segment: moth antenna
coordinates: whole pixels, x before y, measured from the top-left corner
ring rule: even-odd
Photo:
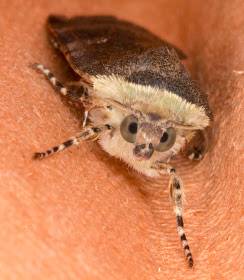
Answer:
[[[175,125],[174,127],[186,130],[198,130],[202,128],[187,125]]]
[[[80,81],[70,81],[66,84],[73,86],[81,86],[85,88],[86,89],[88,89],[88,91],[92,91],[93,88],[90,83],[82,80],[78,80]]]
[[[105,99],[109,102],[107,103],[110,103],[117,107],[121,109],[129,112],[134,113],[134,110],[133,110],[127,106],[126,106],[123,104],[122,104],[119,102],[110,98]]]
[[[90,127],[84,130],[79,134],[77,136],[73,137],[59,145],[40,153],[38,152],[33,155],[33,159],[42,159],[47,157],[53,154],[63,150],[75,144],[77,144],[81,142],[81,141],[90,140],[96,140],[100,135],[102,133],[108,130],[111,130],[111,126],[107,124],[105,125],[97,125],[99,126]]]
[[[177,223],[178,234],[180,237],[185,254],[187,260],[189,264],[189,267],[193,267],[193,260],[188,243],[184,230],[184,226],[182,214],[183,214],[183,202],[184,194],[182,186],[181,181],[176,173],[175,169],[168,165],[164,163],[160,163],[158,162],[156,166],[156,170],[157,168],[163,174],[167,173],[171,176],[169,186],[170,192],[170,196],[174,206],[174,211],[176,215]]]
[[[63,96],[67,96],[75,100],[83,100],[83,98],[79,96],[78,96],[72,92],[68,90],[57,80],[51,72],[51,71],[46,68],[42,65],[38,63],[33,63],[35,64],[30,65],[30,67],[35,68],[41,70],[50,81],[59,91]]]

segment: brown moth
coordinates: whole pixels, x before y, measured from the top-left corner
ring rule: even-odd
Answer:
[[[157,37],[145,29],[131,23],[108,16],[80,16],[69,19],[59,16],[49,16],[47,24],[53,38],[53,45],[63,53],[73,70],[80,76],[80,80],[72,84],[83,89],[82,95],[78,96],[61,85],[49,70],[36,62],[33,67],[40,69],[59,90],[64,95],[82,102],[85,108],[83,130],[74,137],[60,145],[41,153],[36,153],[33,158],[41,159],[75,144],[85,140],[97,140],[103,149],[113,156],[122,160],[139,172],[151,177],[158,177],[167,173],[170,177],[169,187],[172,201],[177,220],[178,231],[189,266],[193,267],[193,260],[183,228],[182,209],[183,192],[182,183],[174,168],[167,164],[182,149],[190,159],[201,159],[207,151],[205,128],[210,125],[212,118],[211,110],[207,102],[207,95],[199,88],[179,60],[186,57],[180,50]],[[91,121],[86,125],[87,117]]]

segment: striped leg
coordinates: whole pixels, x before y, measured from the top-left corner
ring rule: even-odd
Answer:
[[[170,188],[170,192],[173,204],[174,204],[174,211],[176,215],[177,221],[178,233],[181,239],[182,245],[184,249],[187,260],[189,264],[189,268],[193,266],[193,260],[187,240],[184,231],[184,227],[182,215],[183,211],[183,205],[182,205],[184,193],[182,187],[180,180],[175,171],[172,167],[169,173],[171,173]]]
[[[42,65],[38,63],[35,63],[31,65],[32,68],[36,68],[42,71],[54,86],[59,90],[62,95],[67,96],[73,99],[78,100],[80,99],[82,101],[83,98],[81,97],[79,97],[70,91],[69,91],[58,81],[57,80],[51,72],[46,68]]]
[[[172,201],[174,205],[174,211],[176,215],[177,223],[178,233],[181,239],[182,245],[184,249],[185,254],[190,267],[194,266],[193,265],[193,260],[184,230],[183,217],[182,219],[183,209],[183,201],[184,193],[182,187],[181,181],[176,173],[175,169],[168,165],[163,163],[158,163],[156,168],[160,170],[163,174],[167,173],[171,176],[169,185],[170,189],[170,194]]]
[[[87,128],[75,137],[73,137],[61,144],[52,148],[47,150],[47,151],[40,153],[36,153],[34,154],[33,159],[42,159],[47,157],[64,149],[74,144],[77,144],[82,141],[87,140],[96,140],[99,136],[102,133],[106,131],[111,129],[110,125],[105,125],[96,126],[88,128]]]

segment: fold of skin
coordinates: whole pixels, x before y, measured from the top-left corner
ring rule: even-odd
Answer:
[[[0,279],[240,279],[244,278],[243,259],[244,255],[243,244],[244,215],[243,208],[243,136],[244,28],[243,19],[244,1],[152,1],[103,1],[103,6],[97,1],[86,2],[75,0],[70,3],[55,0],[34,2],[21,0],[1,3],[0,45],[1,51],[0,70],[0,115],[1,119],[0,140],[0,209],[0,249]],[[209,102],[214,114],[214,122],[210,133],[209,152],[201,163],[190,162],[180,156],[169,163],[176,169],[184,184],[186,197],[184,217],[185,229],[195,264],[193,270],[188,268],[177,232],[175,219],[167,188],[169,179],[166,175],[160,180],[148,179],[129,169],[119,161],[110,157],[95,143],[84,143],[39,162],[31,161],[33,152],[44,150],[64,141],[82,129],[82,107],[61,98],[44,77],[27,66],[36,61],[45,65],[62,81],[71,81],[72,77],[62,57],[49,44],[44,26],[46,18],[51,12],[70,16],[80,14],[113,14],[121,18],[134,21],[181,48],[188,56],[185,64],[209,96]]]

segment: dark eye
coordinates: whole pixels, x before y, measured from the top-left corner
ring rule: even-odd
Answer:
[[[132,122],[131,124],[130,122],[128,129],[130,133],[135,134],[137,133],[137,123],[136,122]]]
[[[126,141],[130,143],[134,143],[136,139],[137,130],[138,126],[138,122],[137,118],[133,115],[129,115],[123,120],[120,127],[120,131],[122,136]]]
[[[160,142],[163,143],[167,141],[168,139],[168,133],[166,132],[165,131],[162,137],[161,136]]]
[[[160,142],[156,148],[155,149],[156,151],[163,152],[169,150],[174,144],[176,140],[176,133],[173,127],[169,127],[171,128],[167,128],[167,129],[164,133],[160,140]]]

